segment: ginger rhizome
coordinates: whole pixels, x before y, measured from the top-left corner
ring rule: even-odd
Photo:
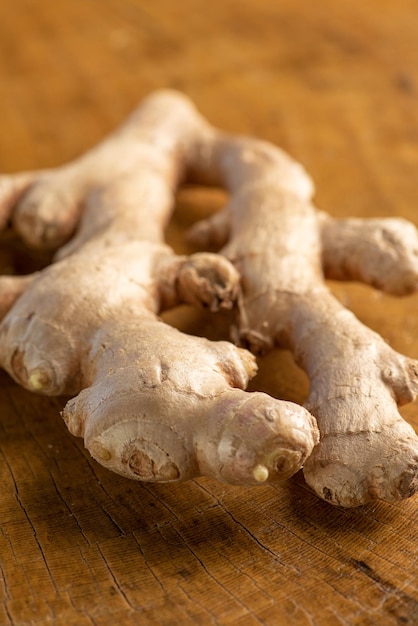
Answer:
[[[201,124],[187,100],[168,91],[149,97],[118,131],[78,160],[55,170],[0,177],[0,216],[4,226],[8,222],[32,248],[59,249],[52,265],[30,276],[0,278],[0,365],[22,386],[39,394],[71,396],[62,413],[70,432],[82,438],[93,457],[113,471],[132,478],[153,481],[176,481],[204,474],[230,483],[255,484],[287,478],[300,468],[319,439],[315,420],[304,407],[243,390],[256,369],[254,356],[226,341],[215,342],[183,334],[159,320],[159,312],[183,302],[215,309],[231,307],[239,295],[239,275],[223,256],[207,253],[179,257],[163,242],[164,230],[173,208],[174,192],[185,176],[191,149]]]
[[[380,498],[390,501],[409,497],[418,491],[418,437],[412,427],[399,414],[398,407],[415,399],[418,389],[418,362],[396,352],[375,332],[366,327],[331,294],[324,282],[324,276],[335,279],[362,281],[390,293],[401,295],[413,292],[418,286],[418,236],[414,225],[402,219],[336,219],[316,210],[312,203],[313,183],[302,167],[273,145],[255,139],[234,137],[202,124],[200,149],[196,149],[193,176],[202,183],[225,186],[231,199],[221,212],[195,225],[190,236],[202,245],[222,246],[222,254],[232,262],[242,277],[243,298],[240,308],[237,333],[241,343],[257,354],[276,346],[290,348],[298,365],[308,374],[310,388],[305,407],[316,417],[320,432],[320,441],[304,466],[305,479],[318,495],[333,504],[352,507]]]
[[[5,278],[1,286],[3,310],[12,307],[0,327],[0,363],[21,385],[45,393],[80,393],[63,411],[71,431],[82,436],[94,456],[115,470],[154,480],[209,474],[225,480],[250,484],[290,473],[303,463],[306,480],[319,496],[336,505],[355,506],[379,498],[394,500],[412,496],[418,489],[418,436],[398,413],[398,406],[414,399],[418,388],[418,363],[396,352],[339,303],[327,288],[323,278],[360,281],[399,295],[417,290],[418,278],[418,235],[413,225],[403,220],[334,219],[312,205],[313,183],[302,167],[282,151],[267,142],[226,134],[210,126],[183,95],[164,91],[148,99],[118,132],[78,161],[55,171],[1,178],[2,197],[0,219],[9,222],[30,246],[55,248],[61,246],[56,263],[33,280]],[[243,390],[254,364],[247,353],[225,343],[215,344],[178,333],[158,320],[158,311],[184,301],[218,307],[239,301],[236,338],[256,354],[277,346],[288,347],[309,378],[310,388],[305,408],[318,419],[320,443],[309,413],[259,394],[246,394]],[[184,180],[227,188],[231,198],[224,209],[193,229],[192,237],[203,246],[216,245],[240,274],[240,294],[230,264],[221,269],[208,257],[177,258],[163,243],[162,231],[170,213],[174,189]]]

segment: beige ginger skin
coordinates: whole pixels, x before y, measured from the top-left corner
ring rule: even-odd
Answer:
[[[69,268],[80,260],[79,282],[94,255],[94,267],[105,268],[109,249],[120,255],[115,243],[138,245],[138,238],[154,242],[153,236],[140,234],[151,212],[141,193],[127,192],[125,199],[131,210],[121,218],[121,197],[105,202],[101,192],[116,193],[126,172],[133,185],[150,180],[148,194],[154,198],[153,214],[164,206],[157,190],[172,191],[183,180],[226,187],[231,199],[223,211],[195,227],[192,236],[203,245],[217,245],[242,275],[237,337],[257,354],[278,345],[291,348],[298,364],[307,372],[311,385],[306,407],[317,419],[322,437],[303,466],[306,479],[319,496],[340,506],[356,506],[378,498],[393,500],[409,497],[418,490],[418,436],[399,414],[398,406],[414,399],[417,391],[418,363],[392,350],[380,336],[363,325],[329,293],[323,278],[360,280],[391,293],[408,293],[416,290],[418,275],[416,228],[405,220],[336,220],[316,210],[311,201],[314,186],[304,169],[278,148],[255,139],[228,135],[211,127],[184,96],[166,91],[148,99],[119,132],[74,164],[51,173],[3,178],[3,222],[9,219],[28,244],[54,248],[68,240],[83,213],[76,236],[58,253]],[[225,366],[226,359],[213,358],[223,372],[201,386],[186,410],[179,389],[187,383],[175,384],[176,390],[161,394],[169,358],[171,382],[185,376],[182,349],[187,340],[156,320],[156,312],[181,300],[200,300],[185,289],[179,295],[177,278],[165,279],[170,296],[161,296],[161,276],[175,276],[165,252],[163,262],[152,256],[151,271],[140,275],[141,286],[147,276],[154,287],[142,291],[148,302],[136,315],[137,300],[123,296],[104,324],[102,317],[81,343],[82,359],[72,359],[74,347],[62,357],[60,366],[65,372],[74,361],[69,379],[83,378],[73,393],[86,386],[76,400],[70,402],[64,414],[72,432],[83,434],[89,450],[98,444],[101,456],[116,457],[112,445],[99,434],[109,422],[119,435],[126,410],[135,433],[140,424],[147,432],[131,455],[120,452],[119,458],[137,459],[121,465],[141,466],[141,477],[156,467],[187,477],[176,460],[174,471],[163,452],[159,461],[151,461],[155,450],[165,450],[166,435],[184,426],[180,440],[194,440],[187,448],[200,472],[219,476],[220,460],[204,450],[227,450],[233,482],[256,482],[274,475],[261,433],[255,432],[267,421],[254,416],[251,444],[245,443],[245,454],[231,453],[231,443],[218,445],[220,427],[213,414],[223,423],[223,400],[241,392],[230,388],[230,380],[241,380],[243,364],[248,373],[248,353],[237,353],[241,366]],[[13,321],[31,315],[30,325],[40,316],[34,315],[32,287],[18,300],[2,324],[0,349],[4,368],[29,389],[46,382],[28,366],[27,342],[20,341],[22,330],[9,331]],[[124,393],[112,392],[105,381],[110,374],[116,379],[115,362],[120,367],[126,352],[114,358],[115,345],[131,350],[132,337],[138,335],[152,355],[143,362],[130,351],[126,363],[132,364],[133,380],[124,387],[123,372],[119,383]],[[72,343],[77,345],[86,325],[86,302],[93,288],[90,281],[75,310],[84,310]],[[172,337],[157,349],[162,334],[143,335],[148,322],[180,339],[168,358],[166,345],[175,346]],[[99,311],[119,280],[106,278],[108,269],[102,273],[104,286],[92,309]],[[306,415],[297,414],[305,420],[305,447],[298,460],[301,465],[316,434]],[[152,223],[160,246],[168,211],[161,209],[165,217]],[[69,305],[68,288],[53,309],[62,315]],[[3,301],[11,303],[20,287],[7,283]],[[235,478],[240,458],[252,458],[245,466],[245,480]],[[15,357],[16,342],[26,350],[23,371]],[[292,420],[284,414],[273,423],[286,431]],[[41,276],[51,295],[57,293],[57,283]],[[44,329],[42,342],[50,355],[50,329]],[[142,406],[152,407],[150,419],[138,419]],[[128,301],[135,311],[129,323],[124,319]],[[171,418],[160,419],[176,402],[181,409],[170,412]],[[209,471],[207,460],[196,459],[199,454],[215,458]],[[217,344],[204,344],[211,347],[199,363],[208,359]],[[90,220],[90,205],[101,207]],[[61,272],[59,262],[47,272]],[[75,317],[73,313],[64,326],[72,326]],[[222,301],[217,294],[213,308]],[[126,337],[116,342],[115,333]],[[141,175],[146,162],[147,176]]]
[[[9,221],[30,247],[58,249],[54,263],[36,275],[0,278],[0,364],[16,381],[29,390],[42,394],[72,396],[62,413],[70,432],[82,438],[93,457],[110,469],[128,477],[151,481],[178,481],[205,474],[230,483],[253,485],[288,478],[301,467],[319,439],[315,421],[305,408],[261,394],[243,391],[257,368],[252,354],[227,342],[215,342],[183,334],[159,320],[159,312],[183,301],[215,310],[233,305],[239,293],[239,276],[229,261],[219,255],[200,253],[187,257],[175,255],[163,240],[164,229],[171,214],[175,190],[182,180],[201,122],[186,99],[170,92],[160,92],[148,98],[124,125],[100,145],[76,161],[55,170],[0,177],[0,212],[4,226]]]
[[[227,187],[231,199],[221,212],[193,227],[190,238],[202,245],[224,246],[221,251],[236,267],[242,278],[243,299],[239,311],[238,334],[240,342],[256,353],[262,353],[277,345],[291,349],[297,362],[309,376],[310,390],[305,406],[316,417],[320,432],[320,441],[303,467],[306,480],[319,496],[336,505],[352,508],[379,498],[391,501],[411,496],[418,491],[418,437],[411,426],[399,416],[398,407],[415,399],[418,389],[418,362],[397,353],[376,333],[365,326],[333,297],[324,282],[324,276],[336,279],[361,281],[400,296],[415,291],[418,285],[418,236],[414,225],[402,219],[354,219],[336,220],[316,210],[311,201],[314,185],[301,166],[273,145],[255,139],[230,136],[206,125],[202,128],[200,149],[196,150],[193,175],[198,181]]]

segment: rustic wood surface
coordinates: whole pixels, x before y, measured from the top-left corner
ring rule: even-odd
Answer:
[[[418,4],[412,0],[317,0],[212,1],[186,0],[4,0],[0,4],[0,170],[7,172],[60,165],[94,144],[123,119],[144,95],[159,87],[176,87],[188,93],[212,122],[230,130],[259,135],[283,146],[304,164],[317,182],[317,204],[337,216],[403,216],[418,223]],[[353,510],[340,510],[316,499],[299,475],[281,487],[237,488],[202,479],[179,485],[143,485],[113,475],[92,461],[81,442],[67,433],[59,414],[62,401],[39,398],[19,389],[4,373],[0,377],[0,567],[0,625],[103,626],[217,624],[243,626],[291,624],[305,626],[418,624],[418,497],[398,504],[379,503]],[[399,351],[418,358],[418,295],[399,300],[358,285],[332,285],[335,292],[362,320],[379,332]],[[277,351],[260,361],[260,373],[251,386],[291,400],[303,401],[307,386],[305,378],[292,364],[288,354]],[[222,194],[198,190],[180,194],[178,210],[169,231],[169,239],[178,250],[187,249],[182,239],[183,228],[220,205]],[[184,307],[166,318],[189,332],[226,338],[228,319],[218,321]],[[22,249],[14,253],[1,251],[2,268],[21,268],[31,260]],[[418,429],[417,404],[404,407],[403,414]]]

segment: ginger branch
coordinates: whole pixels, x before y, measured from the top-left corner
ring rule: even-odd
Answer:
[[[418,436],[398,413],[398,406],[415,398],[418,387],[418,363],[395,351],[333,298],[323,279],[360,280],[397,295],[417,290],[417,229],[403,220],[335,220],[312,205],[313,183],[302,167],[275,146],[252,138],[232,136],[211,127],[182,95],[164,92],[147,99],[122,128],[75,163],[32,177],[30,185],[3,179],[0,188],[12,190],[2,204],[2,212],[30,246],[58,248],[57,262],[35,279],[14,304],[0,327],[0,351],[3,366],[23,385],[47,393],[78,393],[63,413],[71,431],[82,436],[93,455],[114,470],[152,480],[173,480],[203,473],[234,482],[253,484],[278,475],[279,466],[287,477],[303,463],[306,480],[320,497],[340,506],[356,506],[378,498],[395,501],[418,492]],[[182,335],[157,320],[160,309],[183,301],[210,307],[231,306],[236,297],[239,273],[242,292],[238,321],[240,342],[257,354],[278,345],[292,349],[296,362],[307,372],[311,385],[305,407],[316,417],[322,438],[318,444],[310,413],[259,394],[247,394],[242,390],[255,366],[248,353],[225,343],[215,344]],[[171,212],[174,190],[185,180],[227,188],[231,198],[221,213],[194,228],[192,235],[205,246],[209,241],[222,247],[221,254],[232,263],[218,267],[220,257],[180,259],[163,243],[163,231]],[[9,304],[20,291],[15,286]],[[43,303],[52,298],[53,308]]]
[[[125,125],[94,149],[71,164],[46,172],[0,177],[0,189],[6,190],[0,200],[0,210],[30,246],[57,249],[54,263],[32,277],[0,277],[0,309],[4,316],[0,326],[0,364],[19,384],[37,393],[72,396],[62,415],[71,433],[82,437],[92,456],[111,470],[132,478],[154,481],[182,480],[205,474],[227,482],[252,485],[287,478],[301,467],[318,439],[315,420],[305,408],[261,394],[243,391],[257,368],[252,354],[227,342],[214,342],[183,334],[159,320],[160,310],[184,302],[215,309],[232,306],[239,291],[239,276],[233,266],[222,256],[205,253],[179,258],[164,242],[164,229],[171,214],[175,189],[183,180],[195,138],[202,124],[187,99],[170,92],[160,92],[146,99]]]
[[[197,243],[222,246],[221,253],[232,262],[241,275],[243,298],[237,324],[240,342],[257,354],[278,345],[292,349],[297,363],[309,374],[310,390],[305,406],[316,417],[320,431],[320,441],[304,466],[305,479],[318,495],[334,504],[348,507],[360,505],[378,498],[393,500],[409,497],[418,491],[418,438],[412,427],[401,418],[397,406],[413,400],[418,392],[418,362],[397,353],[386,344],[380,336],[363,325],[332,296],[324,282],[324,277],[347,280],[360,280],[391,293],[404,294],[417,290],[418,281],[418,236],[414,226],[402,219],[363,220],[359,219],[335,220],[315,209],[311,201],[313,184],[302,168],[275,146],[250,138],[236,137],[205,127],[200,134],[200,146],[196,148],[191,176],[198,182],[224,186],[230,193],[229,203],[220,213],[194,226],[189,236]]]

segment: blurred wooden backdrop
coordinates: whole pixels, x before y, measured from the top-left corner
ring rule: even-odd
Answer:
[[[282,145],[304,164],[317,182],[317,205],[337,216],[403,216],[418,223],[418,3],[412,0],[280,0],[176,0],[4,0],[0,5],[0,170],[8,172],[62,164],[94,144],[125,117],[142,97],[157,87],[175,87],[188,93],[212,122],[227,129],[260,136]],[[300,474],[279,488],[240,489],[202,479],[175,486],[137,484],[107,472],[87,456],[80,441],[68,434],[59,416],[60,402],[37,398],[19,389],[4,373],[0,377],[0,625],[54,625],[73,626],[215,624],[243,626],[291,624],[305,626],[418,624],[418,498],[395,505],[380,502],[357,510],[338,510],[312,496]],[[397,350],[418,358],[418,296],[397,300],[358,285],[332,285],[336,293],[361,319],[382,334]],[[301,402],[306,392],[306,379],[291,365],[288,354],[277,351],[260,362],[260,373],[252,387]],[[178,250],[186,249],[181,230],[220,204],[217,193],[183,193],[168,238]],[[182,308],[167,318],[187,331],[226,337],[226,322],[214,328],[213,318]],[[418,429],[418,404],[405,407],[404,414]],[[23,263],[24,251],[10,261],[1,253],[2,266]]]

